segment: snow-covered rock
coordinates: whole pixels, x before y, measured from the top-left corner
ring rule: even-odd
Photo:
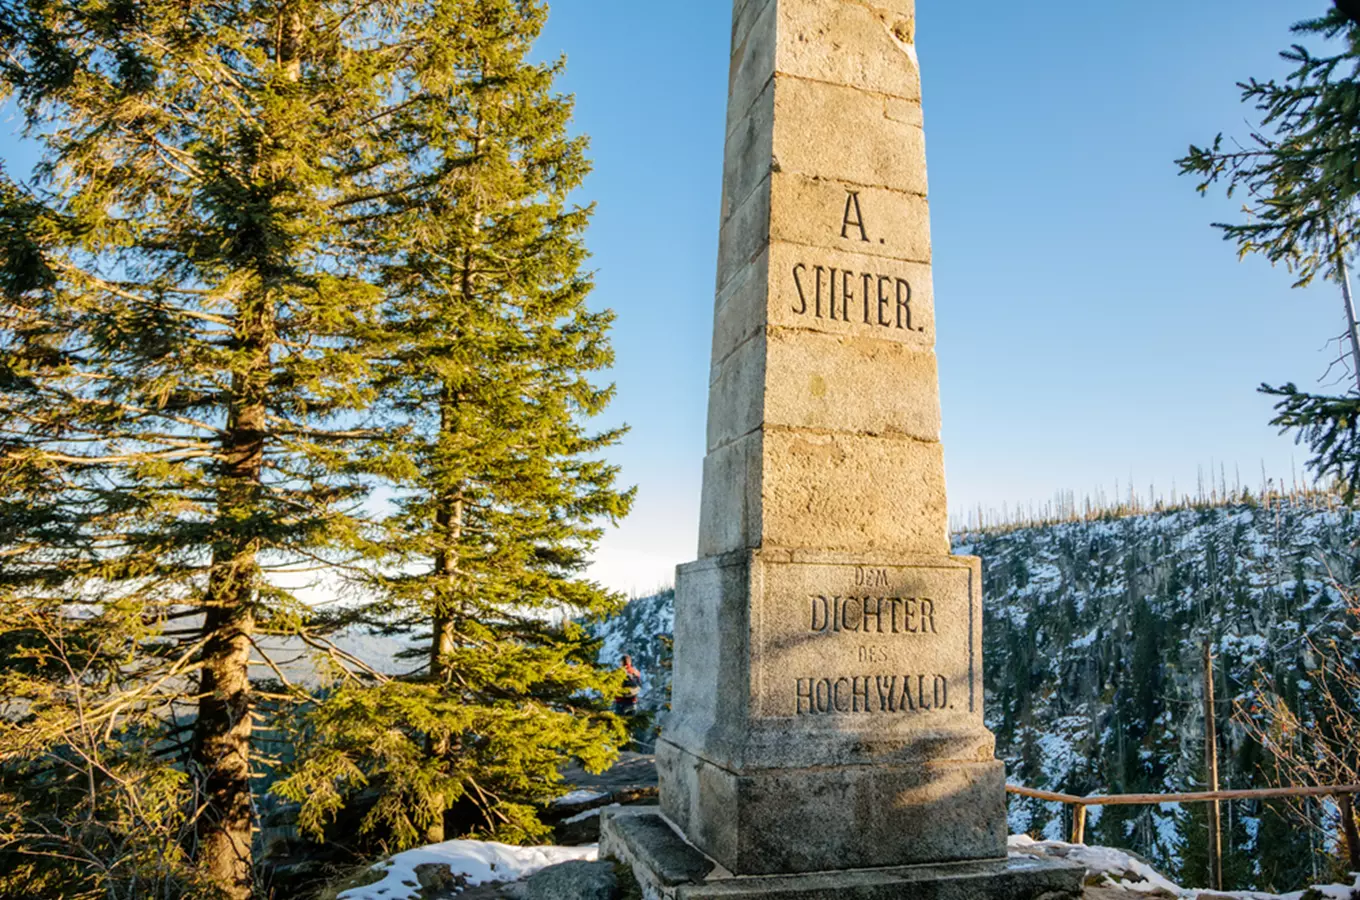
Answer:
[[[551,805],[558,807],[567,807],[583,805],[608,798],[610,793],[584,789],[577,789],[553,800]]]
[[[543,846],[520,847],[491,842],[455,840],[404,851],[372,867],[384,876],[373,884],[347,889],[339,894],[337,900],[417,900],[421,895],[417,867],[428,865],[446,865],[463,886],[472,887],[482,884],[522,880],[546,867],[573,860],[594,861],[598,856],[598,846],[570,847]]]
[[[1146,863],[1123,851],[1115,849],[1052,841],[1036,841],[1025,835],[1014,835],[1009,838],[1008,847],[1011,857],[1021,856],[1062,859],[1083,865],[1087,871],[1087,885],[1112,887],[1145,894],[1160,892],[1161,896],[1182,897],[1186,892]]]
[[[1353,886],[1338,885],[1318,886],[1308,890],[1281,895],[1252,892],[1220,892],[1182,888],[1162,875],[1146,862],[1127,852],[1111,848],[1052,841],[1036,841],[1024,834],[1009,837],[1008,846],[1010,856],[1062,859],[1083,865],[1087,871],[1087,885],[1120,891],[1135,896],[1203,900],[1360,900],[1360,873]]]

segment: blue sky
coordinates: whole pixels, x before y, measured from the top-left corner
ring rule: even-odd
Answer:
[[[1307,454],[1269,427],[1270,403],[1254,391],[1261,381],[1314,385],[1336,353],[1326,342],[1341,331],[1340,301],[1334,285],[1292,291],[1290,275],[1254,258],[1241,263],[1208,223],[1236,215],[1236,201],[1200,198],[1172,162],[1191,142],[1247,132],[1250,111],[1239,103],[1238,79],[1280,74],[1290,23],[1323,12],[1327,0],[1149,0],[1016,2],[918,0],[917,46],[923,69],[945,445],[951,510],[1041,504],[1060,490],[1116,492],[1194,488],[1198,470],[1221,465],[1254,486],[1266,474],[1288,481]],[[630,423],[633,431],[612,455],[640,493],[634,514],[605,537],[594,574],[618,590],[643,591],[671,580],[674,566],[695,556],[715,267],[731,0],[551,0],[552,15],[538,52],[568,57],[562,88],[577,95],[576,129],[591,136],[595,170],[581,196],[599,205],[588,239],[599,284],[592,302],[616,310],[617,399],[605,419]],[[19,172],[32,155],[10,139],[11,119],[0,153]]]
[[[1325,10],[1325,0],[1152,0],[1148,2],[918,0],[917,45],[923,73],[947,475],[952,511],[1043,503],[1059,491],[1126,493],[1131,477],[1141,493],[1194,490],[1199,469],[1225,467],[1228,480],[1259,485],[1262,471],[1288,482],[1307,454],[1269,426],[1270,402],[1254,390],[1263,381],[1314,385],[1335,353],[1326,343],[1342,329],[1340,299],[1333,285],[1293,291],[1288,273],[1255,259],[1243,262],[1208,224],[1234,216],[1240,202],[1199,197],[1173,164],[1191,142],[1248,131],[1236,81],[1285,72],[1277,53],[1291,42],[1290,24]],[[596,576],[623,590],[645,590],[670,579],[673,566],[695,556],[725,107],[730,1],[555,0],[540,52],[569,57],[563,88],[577,94],[577,128],[591,136],[595,171],[584,193],[600,204],[589,240],[598,274],[595,303],[616,309],[617,399],[609,415],[633,426],[615,457],[640,490],[636,510],[600,547]]]

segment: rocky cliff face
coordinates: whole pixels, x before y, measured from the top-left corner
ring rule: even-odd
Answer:
[[[984,558],[987,718],[1013,783],[1077,794],[1203,790],[1203,644],[1209,642],[1215,654],[1216,716],[1220,738],[1220,778],[1223,788],[1268,786],[1266,754],[1233,718],[1270,689],[1305,711],[1310,709],[1315,648],[1335,643],[1360,667],[1360,640],[1344,586],[1360,581],[1360,519],[1330,496],[1313,496],[1235,502],[1136,515],[955,535],[955,552]],[[1312,829],[1283,804],[1224,803],[1222,807],[1230,886],[1287,889],[1327,879],[1336,823],[1334,806],[1314,802],[1298,811],[1318,826]],[[1204,884],[1205,808],[1168,806],[1092,808],[1087,840],[1137,851],[1189,884]],[[670,593],[635,601],[621,616],[596,626],[604,642],[601,661],[616,664],[619,652],[633,652],[647,677],[643,703],[654,709],[665,701],[666,647],[657,635],[668,635],[673,616]],[[1068,834],[1070,810],[1036,801],[1011,798],[1011,831],[1057,840]]]

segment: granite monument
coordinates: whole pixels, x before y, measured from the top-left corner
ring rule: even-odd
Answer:
[[[735,0],[707,439],[697,561],[677,570],[673,712],[657,748],[663,818],[609,817],[604,848],[641,866],[667,869],[643,846],[682,833],[699,875],[652,891],[682,897],[1076,897],[1080,870],[1006,862],[1004,771],[982,717],[980,561],[950,555],[940,423],[924,134],[913,0]],[[939,892],[944,879],[962,893]]]

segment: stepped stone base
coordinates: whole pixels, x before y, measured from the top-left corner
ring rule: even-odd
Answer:
[[[995,860],[1006,855],[1004,765],[997,761],[924,761],[892,765],[791,768],[735,773],[696,756],[662,739],[657,746],[657,760],[663,784],[662,811],[699,848],[738,875],[757,875],[906,866],[945,861]]]
[[[1066,863],[1028,859],[1007,859],[787,875],[733,876],[686,841],[655,808],[626,808],[603,813],[600,855],[630,865],[646,900],[1080,900],[1084,868]],[[815,832],[819,822],[790,820],[788,828]]]

